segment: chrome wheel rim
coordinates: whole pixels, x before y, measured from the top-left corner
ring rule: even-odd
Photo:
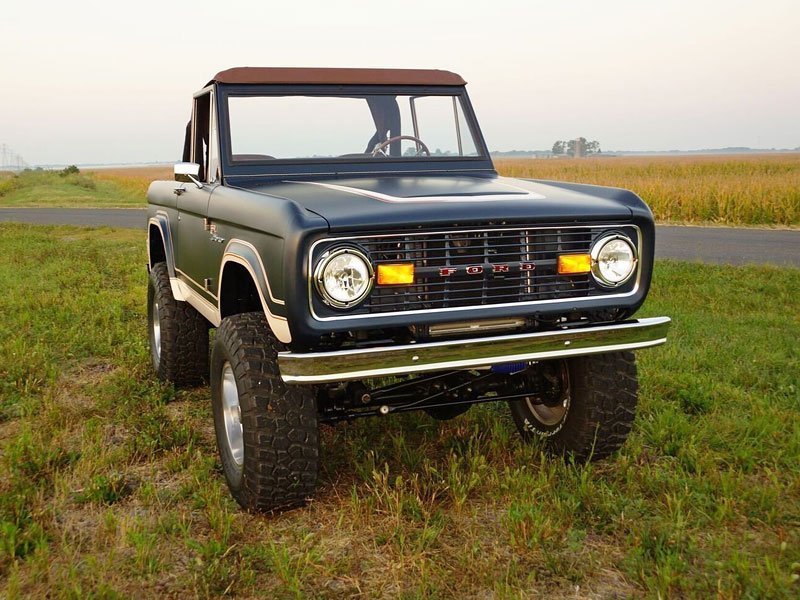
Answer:
[[[560,374],[563,384],[560,401],[552,405],[547,405],[540,402],[537,403],[534,398],[526,397],[525,402],[532,415],[544,427],[551,428],[547,431],[540,431],[540,434],[547,436],[557,433],[561,429],[569,411],[571,395],[571,389],[569,371],[566,361],[561,361],[559,367]]]
[[[238,391],[233,371],[230,363],[226,361],[222,366],[221,389],[223,416],[227,444],[229,452],[235,464],[240,467],[243,465],[244,454],[243,431],[241,421],[241,411]]]
[[[562,404],[555,406],[547,406],[543,404],[533,404],[530,399],[526,397],[525,401],[529,409],[540,423],[546,426],[551,427],[557,425],[564,420],[569,408],[569,395],[563,399]]]
[[[161,331],[159,313],[159,306],[158,302],[154,302],[153,305],[151,321],[151,325],[153,333],[153,350],[156,362],[160,361],[161,347]]]

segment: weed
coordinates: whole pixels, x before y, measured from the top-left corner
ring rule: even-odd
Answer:
[[[111,475],[98,475],[93,478],[88,487],[77,492],[75,499],[77,503],[95,503],[105,505],[111,505],[129,496],[135,491],[140,482],[120,474],[113,474]]]
[[[160,562],[158,556],[158,536],[150,532],[137,529],[128,532],[127,537],[127,541],[132,547],[134,552],[133,557],[134,569],[144,575],[154,575],[160,568]]]

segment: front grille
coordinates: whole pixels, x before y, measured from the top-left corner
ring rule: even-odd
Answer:
[[[557,275],[557,259],[560,254],[589,252],[593,242],[600,234],[629,228],[600,227],[526,228],[459,231],[369,237],[352,240],[368,253],[376,267],[382,263],[413,262],[415,266],[415,284],[399,286],[376,286],[369,297],[356,312],[373,314],[507,303],[567,299],[606,294],[608,290],[598,288],[590,275],[564,276]]]

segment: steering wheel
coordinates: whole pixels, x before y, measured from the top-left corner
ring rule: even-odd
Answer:
[[[430,156],[431,154],[428,148],[422,140],[414,136],[408,135],[400,135],[398,136],[391,137],[375,146],[371,153],[373,157],[380,155],[387,157],[387,153],[384,151],[387,146],[396,141],[405,139],[414,141],[418,147],[415,156],[421,156],[423,152],[425,155]]]

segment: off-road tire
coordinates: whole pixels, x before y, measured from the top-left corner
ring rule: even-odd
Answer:
[[[148,290],[148,324],[152,366],[161,380],[173,384],[177,387],[192,387],[207,382],[209,370],[209,322],[187,302],[177,301],[173,296],[166,263],[158,262],[150,270]],[[160,352],[156,352],[156,339],[153,312],[158,306],[158,321],[160,325]]]
[[[567,360],[567,369],[569,376],[569,405],[567,414],[558,426],[544,427],[524,400],[509,402],[513,418],[523,439],[542,438],[547,452],[554,455],[569,456],[580,462],[599,460],[608,457],[622,446],[631,430],[634,421],[638,397],[638,385],[635,355],[631,352],[619,352],[578,357]]]
[[[302,505],[313,496],[316,488],[319,458],[319,432],[315,396],[311,387],[287,385],[281,379],[277,364],[277,353],[285,348],[271,333],[264,313],[244,313],[225,318],[217,330],[211,357],[211,396],[217,442],[224,473],[232,494],[243,509],[260,512],[283,510]],[[241,465],[236,465],[226,435],[222,399],[222,375],[226,361],[232,369],[238,395],[244,451]]]

